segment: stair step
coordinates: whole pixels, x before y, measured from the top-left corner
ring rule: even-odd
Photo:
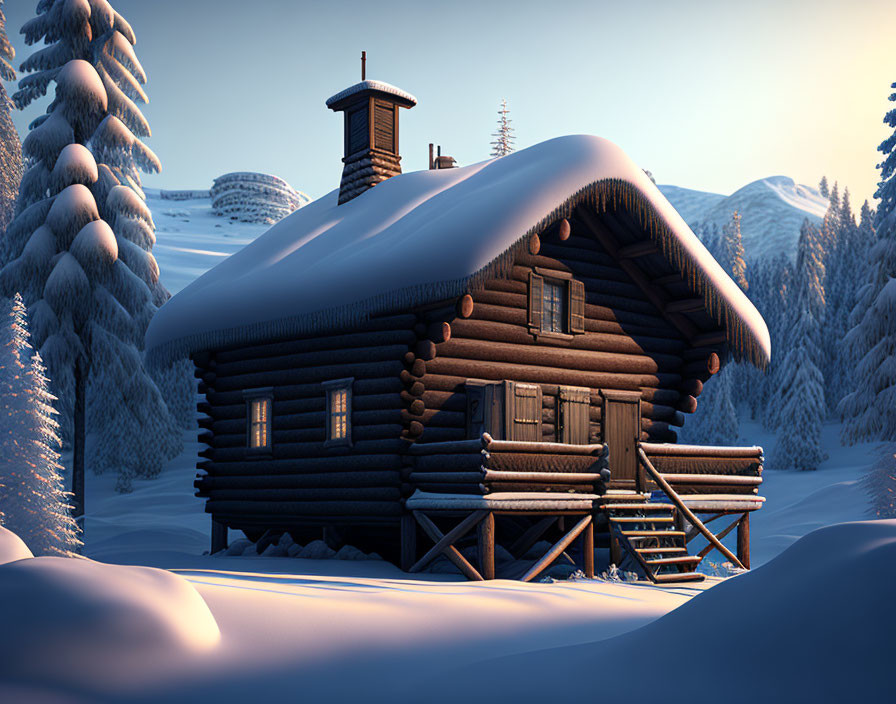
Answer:
[[[653,579],[658,583],[666,583],[689,582],[703,581],[705,579],[705,575],[695,572],[680,572],[678,573],[674,573],[654,575]]]
[[[599,507],[606,510],[634,510],[657,511],[666,511],[673,510],[675,506],[669,503],[609,503]]]
[[[630,516],[620,517],[612,516],[608,519],[614,523],[666,523],[670,524],[674,522],[674,518],[670,516]]]
[[[689,563],[696,564],[701,562],[702,558],[698,556],[692,556],[688,555],[686,556],[663,558],[659,558],[646,560],[646,564],[651,565],[658,565],[686,564]]]
[[[686,553],[688,548],[682,547],[652,547],[650,548],[636,548],[636,550],[641,556],[649,555],[667,553]]]
[[[637,537],[667,537],[665,538],[679,537],[684,538],[686,534],[684,531],[670,530],[635,530],[629,531],[621,530],[622,534],[628,538]]]

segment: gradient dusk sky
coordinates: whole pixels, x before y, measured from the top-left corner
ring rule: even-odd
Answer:
[[[368,77],[392,83],[418,97],[418,106],[401,114],[401,149],[404,171],[426,168],[428,142],[437,142],[463,166],[488,158],[500,100],[506,97],[519,149],[562,134],[591,133],[611,139],[661,182],[727,194],[753,180],[780,173],[814,186],[823,174],[851,188],[854,205],[873,195],[878,177],[876,147],[888,133],[882,122],[896,73],[896,2],[889,0],[830,1],[752,0],[748,2],[702,1],[483,2],[223,0],[111,0],[114,7],[131,23],[138,38],[136,51],[147,73],[150,102],[143,110],[154,132],[147,143],[161,158],[164,173],[145,177],[146,186],[170,188],[208,188],[215,175],[245,169],[277,174],[315,198],[338,186],[341,171],[342,117],[324,108],[326,98],[360,79],[360,50],[368,51]],[[36,0],[6,0],[7,31],[17,50],[17,65],[34,50],[24,45],[18,28],[35,14]],[[21,135],[50,99],[14,116]]]

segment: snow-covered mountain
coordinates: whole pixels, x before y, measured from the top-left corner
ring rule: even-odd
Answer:
[[[821,220],[827,207],[827,200],[814,188],[796,183],[788,177],[775,176],[750,183],[729,196],[670,185],[658,187],[691,227],[703,222],[715,223],[720,227],[729,221],[734,210],[740,211],[745,248],[748,259],[763,259],[783,251],[795,256],[800,227],[805,217],[816,223]],[[183,200],[162,199],[160,189],[145,189],[149,206],[155,220],[157,242],[153,251],[158,262],[163,283],[173,295],[209,269],[253,240],[269,228],[266,224],[240,222],[213,214],[212,200],[207,191],[180,192],[194,196]]]
[[[211,196],[207,192],[194,192],[205,197],[178,200],[162,199],[159,189],[144,189],[156,227],[156,243],[152,251],[159,265],[162,282],[171,293],[175,294],[208,270],[252,241],[271,226],[265,224],[240,222],[226,217],[217,216],[213,213]]]
[[[692,228],[702,222],[713,223],[721,227],[731,219],[732,214],[736,209],[741,215],[741,226],[747,259],[756,260],[771,257],[783,252],[795,257],[800,228],[805,218],[818,224],[823,217],[829,202],[813,187],[795,183],[793,179],[785,176],[773,176],[750,183],[728,196],[667,185],[658,186],[661,191]]]

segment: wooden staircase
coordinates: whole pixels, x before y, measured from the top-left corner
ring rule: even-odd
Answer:
[[[605,496],[601,507],[607,514],[611,532],[611,539],[616,538],[621,546],[626,549],[641,566],[644,572],[653,583],[662,584],[702,581],[705,576],[695,571],[703,557],[689,555],[685,543],[685,531],[679,530],[676,518],[677,510],[673,503],[648,502],[644,495],[635,492],[627,493],[611,493]]]

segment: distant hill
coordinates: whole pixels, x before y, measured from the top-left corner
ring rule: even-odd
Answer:
[[[740,212],[745,251],[748,260],[764,259],[782,252],[795,257],[800,228],[805,218],[815,223],[820,223],[828,206],[828,200],[821,195],[816,188],[795,183],[790,177],[774,176],[750,183],[728,196],[667,185],[659,185],[661,191],[692,228],[702,222],[718,224],[719,228],[730,220],[732,213],[736,210]]]

